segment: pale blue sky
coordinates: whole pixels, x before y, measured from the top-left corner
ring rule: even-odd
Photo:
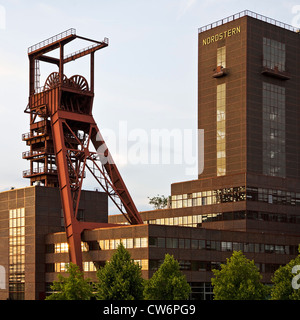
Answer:
[[[296,23],[295,6],[300,4],[300,0],[296,1],[190,0],[126,0],[70,1],[0,0],[0,40],[0,128],[1,146],[0,191],[15,187],[23,187],[29,185],[29,181],[22,178],[22,171],[28,169],[29,163],[21,158],[21,153],[29,148],[21,140],[21,134],[29,131],[28,116],[23,113],[28,99],[28,68],[27,47],[72,27],[78,30],[76,34],[100,40],[107,36],[110,41],[109,47],[96,53],[94,116],[100,130],[108,129],[119,134],[119,121],[127,122],[128,131],[141,128],[149,134],[152,129],[197,129],[197,28],[246,9],[268,16],[288,24]],[[139,210],[149,209],[147,197],[159,194],[170,195],[170,183],[181,181],[196,179],[196,175],[186,175],[186,164],[163,165],[159,164],[120,164],[119,169]],[[83,65],[79,64],[78,69],[70,63],[68,76],[81,72]],[[88,179],[86,187],[92,189],[97,185]],[[118,165],[118,156],[122,158],[122,153],[114,157]],[[3,18],[6,24],[3,29]]]

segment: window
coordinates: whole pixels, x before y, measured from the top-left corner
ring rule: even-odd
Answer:
[[[223,66],[221,67],[226,68],[226,47],[224,46],[217,49],[217,66]]]
[[[148,238],[144,237],[145,238],[141,238],[141,247],[144,248],[148,246]]]
[[[221,251],[232,251],[232,242],[221,242]]]
[[[185,243],[184,239],[179,239],[179,247],[180,249],[184,249],[185,247]]]
[[[263,66],[271,69],[281,71],[285,71],[285,63],[286,57],[285,48],[285,44],[274,40],[263,37]]]
[[[68,252],[68,244],[66,243],[55,243],[54,246],[54,253],[63,253]]]
[[[148,267],[149,261],[145,259],[140,259],[142,260],[134,260],[134,262],[138,263],[141,268],[141,270],[148,270]],[[153,268],[153,266],[150,267]]]
[[[83,271],[89,272],[93,271],[97,271],[97,270],[93,262],[91,261],[84,261],[83,264]]]
[[[263,172],[265,175],[285,177],[286,167],[285,163],[286,159],[285,148],[285,88],[272,84],[264,82],[263,85]]]
[[[191,248],[194,249],[198,249],[198,240],[192,239],[191,242]]]
[[[18,208],[9,210],[9,280],[9,298],[13,300],[24,300],[25,296],[25,208]]]
[[[157,238],[157,246],[160,248],[165,248],[165,238]]]
[[[185,239],[185,247],[186,249],[190,249],[190,239]]]
[[[134,248],[133,247],[133,238],[130,238],[126,239],[124,239],[124,244],[125,242],[125,240],[126,240],[126,249]]]
[[[179,262],[180,270],[191,270],[191,263],[190,261],[180,260]]]
[[[69,263],[62,262],[58,262],[60,263],[55,263],[54,266],[54,271],[57,272],[66,272],[68,264]]]
[[[155,237],[149,237],[149,247],[157,247],[157,240],[159,240]]]
[[[201,250],[205,249],[205,240],[199,240],[199,249],[203,249]]]
[[[221,176],[226,174],[226,83],[217,86],[217,116],[216,114],[217,120],[217,151],[216,149],[217,155],[217,176]]]
[[[178,238],[166,238],[166,247],[169,248],[178,248]]]
[[[134,248],[140,248],[141,246],[141,238],[134,238]]]
[[[172,238],[166,238],[166,248],[172,248]]]

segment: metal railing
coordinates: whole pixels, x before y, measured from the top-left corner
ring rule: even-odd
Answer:
[[[65,56],[64,55],[64,60],[71,57],[86,51],[98,46],[100,45],[98,44],[94,44],[89,46],[74,52]]]
[[[43,174],[48,173],[53,174],[57,174],[57,169],[54,169],[41,167],[39,168],[34,168],[32,171],[31,169],[23,171],[23,177],[31,176],[37,174]]]
[[[28,157],[41,155],[45,153],[44,151],[24,151],[26,152],[22,152],[22,158],[26,158]]]
[[[266,22],[274,25],[288,30],[294,32],[299,32],[299,28],[294,27],[290,25],[279,21],[272,18],[267,17],[260,14],[258,14],[249,10],[245,10],[243,11],[225,18],[212,23],[205,26],[201,27],[198,29],[198,33],[200,33],[222,25],[240,18],[246,16],[247,16]]]
[[[64,38],[71,35],[76,35],[76,29],[72,28],[69,29],[52,37],[51,37],[36,44],[28,48],[28,53],[30,53],[43,47],[55,42]]]
[[[30,132],[22,134],[22,141],[36,137],[42,136],[46,134],[46,132]]]
[[[43,150],[39,151],[33,150],[34,151],[27,150],[29,151],[22,152],[22,158],[26,158],[30,157],[43,155],[48,154],[54,155],[54,149],[50,148],[47,150]]]
[[[72,57],[73,56],[74,56],[89,50],[100,45],[100,43],[95,43],[97,44],[94,44],[84,48],[72,53],[65,56],[64,55],[64,60]],[[105,37],[103,41],[103,43],[107,44],[108,46],[109,39]]]

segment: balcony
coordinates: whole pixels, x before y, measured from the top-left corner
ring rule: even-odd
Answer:
[[[58,173],[58,172],[57,168],[47,168],[41,167],[39,168],[35,168],[32,170],[30,169],[23,171],[23,177],[25,178],[29,178],[40,175],[46,175],[44,174],[51,175],[57,175]],[[69,169],[69,177],[74,179],[76,176],[75,172]],[[86,173],[84,170],[83,174],[83,178],[86,178]]]
[[[29,177],[36,176],[34,175],[49,174],[57,174],[57,169],[50,168],[46,168],[42,167],[40,168],[34,168],[32,171],[31,169],[23,171],[23,176],[24,178]]]
[[[277,78],[283,80],[289,80],[290,78],[290,74],[285,71],[280,71],[278,67],[276,65],[274,68],[270,68],[263,66],[261,74],[262,73],[264,75]]]
[[[42,136],[46,135],[46,132],[28,132],[23,134],[22,135],[22,141],[26,141],[34,138],[44,137]]]
[[[26,152],[22,152],[22,158],[24,159],[28,159],[30,158],[43,156],[46,153],[43,151],[24,151]]]
[[[49,154],[54,155],[54,150],[52,149],[48,149],[50,150],[33,151],[27,150],[29,151],[22,152],[22,158],[25,159],[36,158],[40,158],[44,156],[46,155],[44,154]]]
[[[221,67],[223,66],[219,66],[212,71],[214,72],[212,76],[214,78],[219,78],[224,76],[228,74],[228,69]]]

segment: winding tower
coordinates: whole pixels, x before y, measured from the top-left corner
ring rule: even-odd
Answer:
[[[92,114],[94,91],[94,56],[95,52],[108,46],[108,39],[97,41],[76,35],[76,29],[70,29],[65,31],[28,48],[29,66],[29,103],[24,111],[30,115],[30,132],[23,134],[22,138],[31,149],[23,153],[23,158],[28,160],[30,164],[30,169],[23,172],[23,177],[29,178],[31,186],[37,184],[52,187],[59,187],[67,237],[69,246],[70,261],[82,268],[81,235],[84,230],[89,229],[111,227],[111,224],[80,221],[78,210],[82,186],[86,171],[90,172],[130,224],[142,224],[143,222],[138,211],[105,143]],[[82,75],[74,75],[68,78],[64,73],[64,64],[88,55],[90,56],[90,83]],[[39,65],[40,61],[55,65],[59,68],[47,77],[44,86],[39,87]],[[85,48],[68,55],[64,55],[64,49],[66,45],[76,39],[84,40],[92,44]],[[58,57],[49,56],[48,53],[55,50],[59,51]]]

